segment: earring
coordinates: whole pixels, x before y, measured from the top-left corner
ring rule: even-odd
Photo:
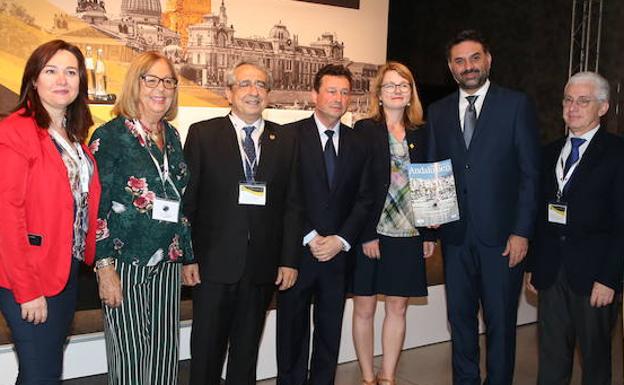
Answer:
[[[379,106],[382,106],[383,105],[382,101],[380,101],[378,102]]]
[[[411,106],[411,102],[408,102],[407,105],[408,107]]]

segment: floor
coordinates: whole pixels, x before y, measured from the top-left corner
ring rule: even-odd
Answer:
[[[451,367],[451,343],[445,342],[404,351],[401,357],[397,374],[397,385],[450,385],[452,380]],[[537,330],[535,324],[519,327],[517,333],[517,348],[516,367],[514,385],[536,384],[537,360]],[[624,384],[623,366],[624,360],[622,349],[622,325],[620,321],[614,335],[613,352],[613,379],[612,384],[617,385]],[[357,362],[351,362],[340,365],[337,372],[336,385],[359,385],[361,380]],[[106,376],[95,376],[74,380],[64,381],[62,385],[106,385]],[[179,384],[184,385],[188,384],[188,361],[181,362]],[[580,366],[576,361],[571,385],[580,385]],[[275,385],[275,379],[258,382],[258,385]],[[481,350],[485,351],[483,337],[481,343]],[[374,362],[379,366],[379,358]]]

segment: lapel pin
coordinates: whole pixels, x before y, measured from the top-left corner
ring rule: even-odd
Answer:
[[[274,134],[269,134],[269,138],[270,140],[274,140],[276,139],[276,135]]]
[[[409,146],[410,149],[414,149],[415,145],[412,143],[410,143]]]

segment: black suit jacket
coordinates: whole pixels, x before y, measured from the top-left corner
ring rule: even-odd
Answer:
[[[360,237],[360,242],[363,243],[379,238],[376,229],[386,200],[391,176],[389,141],[387,127],[385,122],[378,122],[371,119],[364,119],[357,122],[354,126],[354,130],[356,134],[365,137],[370,150],[371,158],[370,176],[374,198],[374,203],[372,208],[366,225]],[[422,128],[406,129],[406,139],[411,163],[418,163],[426,161],[425,145],[425,130]],[[427,239],[435,239],[434,233],[424,228],[418,228],[419,232]]]
[[[543,164],[541,176],[541,192],[536,236],[529,257],[528,270],[533,271],[532,282],[537,289],[546,289],[554,283],[560,268],[564,268],[570,286],[578,295],[590,295],[593,283],[597,281],[617,291],[621,291],[624,259],[624,140],[600,128],[591,141],[573,173],[561,200],[567,203],[567,225],[561,225],[548,222],[547,203],[555,199],[558,188],[555,172],[555,167],[566,139],[562,138],[546,146],[543,151]]]
[[[467,223],[470,222],[478,239],[488,246],[503,246],[511,233],[529,238],[533,235],[537,205],[537,197],[539,174],[539,146],[536,116],[533,106],[525,94],[490,84],[476,126],[470,147],[466,149],[460,124],[458,91],[431,105],[427,117],[427,149],[430,160],[436,161],[451,158],[453,166],[461,220],[441,226],[440,234],[443,241],[458,244],[463,243]]]
[[[237,137],[230,119],[226,116],[196,123],[190,126],[184,150],[191,177],[184,195],[185,213],[191,222],[194,252],[199,265],[202,280],[220,283],[235,283],[241,278],[246,268],[251,272],[253,280],[258,283],[270,283],[274,281],[278,266],[297,267],[301,251],[301,237],[302,209],[300,199],[301,195],[298,176],[298,147],[295,133],[267,120],[260,140],[261,146],[259,163],[255,180],[267,183],[267,206],[247,206],[238,204],[239,183],[245,179]]]
[[[314,229],[322,236],[337,235],[345,239],[353,247],[368,218],[369,211],[373,200],[368,177],[369,158],[365,141],[356,135],[354,131],[348,126],[341,124],[339,137],[338,156],[333,187],[330,191],[325,168],[321,142],[314,116],[291,124],[290,129],[298,132],[300,143],[300,173],[303,189],[305,217],[303,235],[307,234]]]

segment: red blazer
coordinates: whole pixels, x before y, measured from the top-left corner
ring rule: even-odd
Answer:
[[[33,118],[20,116],[19,110],[0,122],[0,228],[0,287],[10,289],[18,303],[24,303],[41,296],[54,296],[63,290],[67,282],[70,270],[74,214],[74,204],[66,168],[58,150],[46,130],[40,129]],[[95,235],[97,227],[97,213],[101,189],[95,161],[85,145],[84,150],[94,163],[94,172],[90,185],[88,202],[89,212],[89,228],[86,241],[85,261],[89,264],[93,262],[95,251]]]

